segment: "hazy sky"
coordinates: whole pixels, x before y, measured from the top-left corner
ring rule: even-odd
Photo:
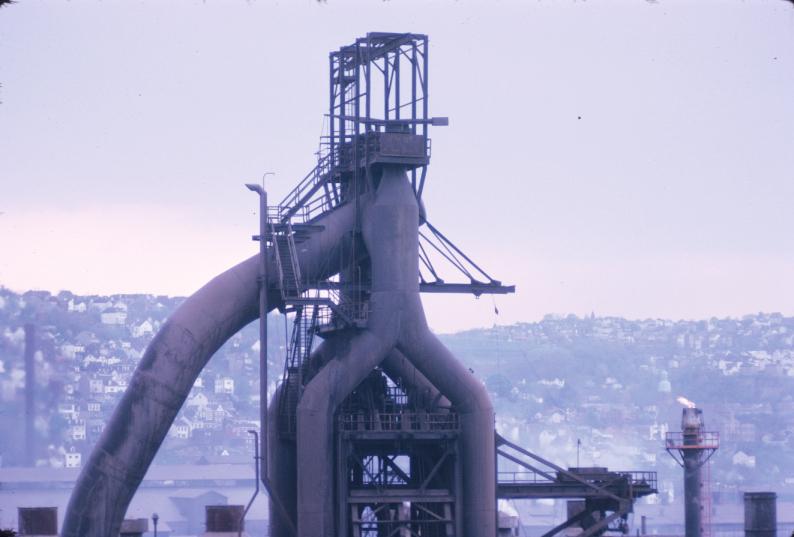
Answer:
[[[676,318],[735,316],[758,311],[794,311],[794,8],[785,1],[683,2],[662,1],[390,2],[146,1],[26,1],[0,9],[0,285],[19,291],[34,288],[92,293],[141,292],[187,295],[222,270],[254,252],[256,198],[241,185],[276,171],[268,189],[276,200],[310,169],[327,106],[327,53],[369,31],[408,31],[430,34],[430,114],[450,116],[450,127],[433,130],[433,157],[424,198],[432,221],[498,278],[518,286],[515,297],[498,297],[499,323],[538,319],[548,312]],[[445,331],[495,322],[491,298],[425,297],[432,327]]]

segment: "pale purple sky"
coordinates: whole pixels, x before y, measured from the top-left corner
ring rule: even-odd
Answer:
[[[695,319],[775,310],[794,315],[794,10],[783,0],[714,2],[669,1],[385,2],[152,1],[97,1],[41,2],[29,0],[0,9],[0,283],[17,291],[35,288],[91,293],[144,292],[187,295],[219,272],[255,251],[256,198],[241,186],[275,170],[269,189],[276,200],[310,169],[327,103],[327,53],[369,31],[406,31],[430,34],[431,114],[450,116],[450,127],[433,131],[433,156],[425,197],[430,219],[494,275],[519,287],[515,297],[497,297],[501,323],[536,320],[549,312]],[[426,297],[430,324],[441,332],[494,323],[491,298]]]

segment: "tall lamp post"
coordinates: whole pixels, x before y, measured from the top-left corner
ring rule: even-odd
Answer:
[[[278,514],[282,517],[289,527],[291,535],[296,535],[295,525],[289,516],[279,497],[273,493],[268,476],[267,458],[268,454],[267,429],[267,387],[268,383],[267,360],[267,312],[268,308],[267,295],[267,194],[264,188],[264,178],[268,175],[276,175],[272,172],[266,172],[263,176],[263,185],[253,184],[245,184],[247,188],[259,195],[260,209],[260,233],[258,238],[260,243],[259,298],[260,321],[259,325],[260,347],[259,355],[260,365],[260,454],[259,458],[261,465],[259,477],[262,484],[278,510]]]
[[[260,437],[261,441],[260,458],[263,464],[261,475],[262,483],[267,487],[267,479],[268,475],[267,468],[268,445],[267,438],[267,386],[268,382],[267,359],[267,242],[267,194],[264,188],[264,180],[267,175],[275,175],[271,172],[265,172],[262,179],[263,185],[253,184],[245,184],[248,189],[258,194],[259,198],[260,226],[259,238],[260,254],[259,283],[259,311],[260,315],[259,330],[260,348],[259,352],[260,370]]]

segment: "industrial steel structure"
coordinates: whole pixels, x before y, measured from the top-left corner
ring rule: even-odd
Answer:
[[[445,126],[448,120],[429,116],[428,37],[416,34],[372,33],[330,54],[328,131],[322,137],[315,167],[278,205],[270,206],[262,186],[248,185],[260,198],[260,253],[217,277],[184,302],[153,339],[113,417],[85,467],[70,502],[62,534],[81,537],[115,535],[133,494],[204,364],[227,339],[255,318],[260,318],[260,384],[262,407],[262,482],[271,499],[271,535],[308,537],[423,536],[495,537],[497,533],[497,497],[516,498],[550,497],[587,499],[587,514],[570,523],[585,521],[586,537],[614,529],[613,521],[625,518],[635,498],[655,491],[655,475],[561,468],[495,435],[493,406],[484,387],[428,329],[419,292],[509,293],[515,291],[489,275],[429,221],[422,203],[431,153],[429,126]],[[276,308],[292,316],[293,326],[281,383],[267,406],[267,312]],[[497,456],[525,470],[498,479]],[[463,281],[447,282],[442,277],[441,263],[457,270]]]
[[[546,532],[540,537],[551,537],[568,528],[579,527],[583,530],[577,537],[593,537],[609,532],[624,534],[628,533],[627,517],[633,510],[634,500],[657,492],[657,472],[647,471],[611,471],[603,467],[578,467],[565,469],[497,435],[497,452],[501,461],[515,463],[519,471],[500,471],[498,475],[498,497],[511,500],[536,499],[578,500],[582,506],[564,521]]]
[[[710,497],[709,480],[703,478],[703,468],[719,447],[719,433],[706,431],[702,411],[693,405],[682,409],[682,432],[667,432],[665,448],[684,470],[685,537],[701,537],[710,535]]]

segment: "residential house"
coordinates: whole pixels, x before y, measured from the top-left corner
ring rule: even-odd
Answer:
[[[114,307],[101,312],[100,318],[102,323],[108,325],[123,325],[126,321],[127,315],[127,311]]]

